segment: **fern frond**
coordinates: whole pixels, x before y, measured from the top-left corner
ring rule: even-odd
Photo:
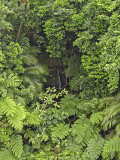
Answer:
[[[104,111],[106,115],[104,119],[103,123],[107,121],[111,118],[115,116],[120,113],[120,103],[117,104],[115,104],[108,107],[110,108],[106,108]]]
[[[117,153],[116,159],[117,158],[119,160],[120,160],[120,153]]]
[[[24,138],[28,139],[28,137],[30,142],[30,138],[31,140],[34,136],[35,135],[34,131],[30,128],[25,129],[27,130],[22,130],[23,135],[24,133]]]
[[[4,73],[0,75],[1,78],[0,79],[2,79],[2,81],[0,83],[1,87],[0,85],[0,92],[2,95],[2,97],[4,97],[8,96],[12,98],[13,98],[13,88],[18,87],[20,85],[20,81],[18,77],[13,74],[7,75],[5,71]]]
[[[99,124],[103,119],[104,113],[102,112],[95,112],[97,113],[93,113],[90,118],[91,123],[94,124]]]
[[[42,90],[43,84],[39,82],[35,82],[34,85],[38,90]]]
[[[116,132],[116,133],[119,137],[120,135],[120,122],[118,125],[117,123],[116,130],[115,128]]]
[[[33,54],[34,55],[40,53],[40,48],[35,46],[30,46],[28,49],[27,47],[26,54]]]
[[[27,125],[39,125],[40,123],[40,116],[38,111],[33,111],[32,113],[28,112],[26,117],[27,123],[26,121]]]
[[[23,126],[23,120],[25,119],[26,115],[26,111],[23,106],[22,107],[19,103],[17,106],[16,104],[16,111],[13,117],[9,116],[7,117],[8,121],[12,126],[13,127],[17,130],[21,130]]]
[[[16,160],[16,159],[12,153],[8,150],[4,148],[0,150],[0,160]]]
[[[39,91],[41,90],[43,85],[43,84],[41,83],[46,81],[45,76],[46,75],[48,74],[48,71],[46,67],[41,65],[37,65],[35,66],[29,67],[27,68],[25,73],[22,77],[24,83],[28,85],[30,85],[36,88],[34,89],[38,91]]]
[[[24,160],[31,159],[31,153],[30,152],[31,146],[30,146],[26,144],[24,145],[23,146],[23,152],[21,157],[20,160]]]
[[[7,89],[6,89],[2,86],[0,86],[0,95],[1,93],[2,97],[6,97],[7,95]]]
[[[40,75],[39,76],[42,74],[45,74],[46,72],[43,66],[39,65],[37,65],[30,67],[26,68],[26,69],[27,74],[34,75],[38,75],[36,76]]]
[[[24,65],[30,66],[35,65],[39,64],[38,63],[38,59],[35,55],[35,54],[40,52],[38,52],[38,48],[32,47],[30,47],[25,51],[28,52],[22,55]]]
[[[85,146],[88,142],[91,137],[91,131],[89,130],[90,126],[88,124],[88,126],[84,124],[82,127],[82,125],[74,124],[71,130],[72,131],[72,135],[76,137],[75,138],[76,143],[78,143],[82,145],[83,146]]]
[[[120,138],[119,137],[115,137],[109,140],[110,141],[105,141],[103,148],[102,155],[103,158],[105,159],[110,158],[111,159],[115,156],[116,152],[120,152]]]
[[[61,106],[61,110],[62,110],[68,113],[70,115],[68,116],[75,115],[77,112],[78,114],[78,108],[77,107],[79,103],[79,99],[73,95],[68,95],[70,94],[66,95],[65,94],[64,98],[62,98],[60,102]]]
[[[23,125],[23,119],[24,119],[26,115],[26,111],[23,106],[22,107],[19,103],[17,106],[14,100],[9,98],[10,97],[5,97],[7,98],[1,98],[0,101],[0,114],[2,115],[6,115],[8,121],[12,126],[13,127],[18,130],[21,130]]]
[[[107,129],[112,127],[120,123],[120,116],[119,115],[115,117],[110,119],[107,121],[103,123],[102,124],[104,130],[108,130]]]
[[[80,158],[80,160],[90,160],[88,157],[87,152],[86,154],[86,149],[82,154]]]
[[[89,140],[95,136],[95,134],[98,134],[99,130],[96,126],[95,128],[93,125],[92,126],[89,120],[85,115],[83,115],[80,117],[81,118],[76,121],[75,122],[72,126],[71,130],[72,134],[75,138],[76,143],[78,143],[82,145],[82,146],[86,146],[88,144]]]
[[[115,101],[115,97],[108,97],[106,98],[100,99],[99,102],[98,109],[102,109],[109,106],[111,102]]]
[[[76,90],[82,90],[83,88],[83,81],[81,81],[81,77],[79,73],[78,73],[71,79],[70,84],[71,89]]]
[[[12,135],[11,139],[10,140],[10,147],[12,151],[16,158],[20,158],[22,153],[23,153],[23,147],[22,136],[20,135]]]
[[[117,104],[112,103],[114,104],[110,104],[112,105],[110,106],[104,110],[105,116],[103,120],[102,124],[104,128],[105,130],[106,128],[106,130],[112,126],[113,126],[120,122],[119,117],[120,119],[120,103],[115,103]]]
[[[37,79],[33,79],[36,77],[32,78],[34,76],[23,76],[23,81],[28,85],[33,86],[33,93],[37,91],[41,91],[43,86],[43,85],[40,81],[39,83],[40,79],[39,80]]]
[[[100,136],[98,134],[96,138],[91,138],[88,144],[87,151],[88,158],[91,160],[95,160],[98,159],[102,151],[103,146],[104,142],[104,139]]]
[[[53,140],[54,141],[55,141],[58,139],[56,138],[63,139],[68,135],[69,135],[69,125],[65,125],[62,123],[59,124],[57,124],[57,126],[53,128],[52,129],[52,134],[51,132],[52,135],[51,136]]]
[[[16,104],[22,104],[20,105],[25,106],[26,105],[25,100],[26,99],[22,97],[17,95],[15,100]]]
[[[23,82],[28,84],[32,86],[34,86],[34,81],[32,81],[32,78],[28,77],[30,76],[25,75],[23,77],[22,75],[23,81]]]
[[[35,65],[39,62],[38,61],[36,57],[30,54],[24,54],[26,55],[22,55],[23,61],[24,64],[28,66]]]
[[[1,98],[0,101],[0,111],[2,114],[6,114],[6,116],[10,116],[13,117],[16,111],[16,105],[13,99],[11,99],[8,97],[4,98]]]
[[[3,85],[5,88],[11,87],[15,87],[19,86],[19,83],[20,79],[19,81],[18,77],[11,73],[8,77],[5,71],[3,74],[3,76],[4,80]]]

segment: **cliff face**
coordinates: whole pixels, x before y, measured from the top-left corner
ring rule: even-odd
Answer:
[[[60,58],[50,57],[49,57],[46,55],[41,55],[40,59],[41,63],[47,65],[49,71],[49,75],[47,77],[47,82],[45,84],[46,87],[51,87],[55,86],[57,89],[61,89],[61,84],[62,86],[61,81],[62,81],[61,78],[62,80],[61,75],[61,70],[62,62]]]
[[[47,77],[47,81],[46,85],[51,87],[55,86],[57,89],[61,89],[61,74],[60,76],[61,69],[60,71],[62,63],[61,62],[59,58],[48,58],[47,61],[47,65],[49,69],[49,76]]]
[[[45,64],[49,67],[47,68],[53,68],[51,69],[55,68],[53,69],[57,68],[60,68],[62,64],[60,58],[57,58],[51,57],[47,59],[47,64]]]

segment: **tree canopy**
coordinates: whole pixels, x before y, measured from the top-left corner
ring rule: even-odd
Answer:
[[[120,88],[120,66],[120,1],[118,0],[36,0],[0,0],[0,134],[0,160],[60,160],[64,159],[75,160],[120,160],[120,96],[119,92]]]

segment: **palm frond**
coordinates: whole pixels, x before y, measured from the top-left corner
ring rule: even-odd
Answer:
[[[113,127],[120,123],[120,116],[119,115],[115,117],[110,119],[105,122],[102,122],[103,129],[106,130],[109,128]]]
[[[28,75],[31,74],[29,75],[40,76],[44,74],[47,74],[47,71],[45,67],[39,64],[40,65],[37,65],[26,68],[26,71]]]
[[[115,121],[115,117],[117,119],[119,119],[120,115],[120,104],[118,103],[113,105],[112,105],[107,108],[104,110],[105,116],[103,120],[102,125],[107,126],[109,126],[109,127],[113,125],[111,124],[116,124]],[[106,127],[104,128],[108,129]],[[119,120],[116,121],[117,122]],[[107,125],[108,124],[110,125]]]
[[[98,124],[102,121],[103,121],[104,112],[95,112],[97,113],[93,113],[90,118],[90,120],[92,123],[93,124]]]
[[[104,144],[102,153],[102,157],[105,159],[110,158],[108,159],[113,159],[113,158],[118,151],[119,154],[120,150],[120,138],[116,137],[114,137],[108,141],[106,140]]]
[[[109,106],[111,102],[115,101],[115,97],[105,97],[107,98],[100,99],[99,102],[98,108],[99,110]]]
[[[22,55],[23,60],[23,64],[27,66],[35,65],[38,64],[38,60],[34,55],[28,54],[24,54],[26,55]]]
[[[95,138],[91,138],[88,144],[87,151],[88,158],[91,160],[95,160],[98,159],[102,151],[103,146],[104,142],[104,139],[100,136],[99,135]]]

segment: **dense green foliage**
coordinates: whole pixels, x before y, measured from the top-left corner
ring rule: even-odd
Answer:
[[[23,0],[19,1],[13,0],[0,0],[0,160],[90,160],[120,160],[120,96],[119,92],[120,88],[119,82],[120,62],[120,0],[67,0]],[[62,85],[58,88],[46,88],[47,82],[47,77],[50,73],[49,66],[46,62],[44,57],[58,58],[62,64],[59,69],[61,76]]]

